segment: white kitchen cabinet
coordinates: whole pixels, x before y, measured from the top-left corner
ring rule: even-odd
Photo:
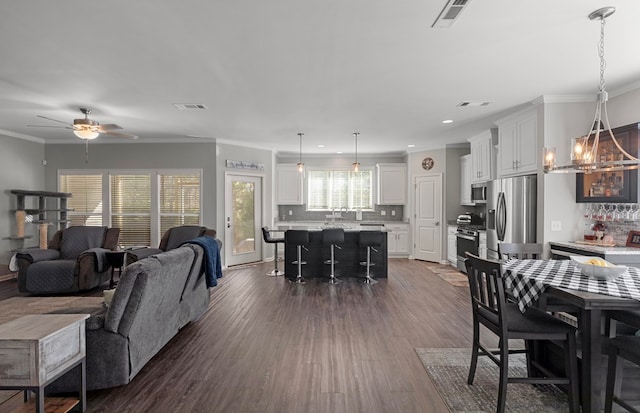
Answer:
[[[511,117],[497,122],[499,133],[499,167],[498,176],[501,177],[521,175],[536,173],[538,168],[538,161],[537,114],[536,109],[518,113]]]
[[[479,250],[478,254],[480,258],[485,259],[487,259],[487,236],[486,231],[480,231],[479,236],[479,246],[478,250]]]
[[[301,205],[304,203],[303,188],[304,174],[298,171],[296,164],[278,164],[276,167],[276,204],[281,205]]]
[[[471,154],[460,157],[460,200],[460,204],[466,206],[472,206],[476,204],[472,201],[471,190],[471,173],[472,175],[471,166],[472,163]]]
[[[468,139],[471,147],[471,158],[470,183],[483,183],[495,178],[495,159],[493,137],[491,129],[481,133],[481,134]]]
[[[385,227],[387,230],[387,243],[388,255],[405,256],[409,255],[409,224],[386,224]]]
[[[377,164],[377,194],[378,200],[377,204],[382,205],[402,205],[406,204],[407,196],[407,169],[405,164],[386,163],[384,164]]]
[[[447,228],[448,239],[447,248],[447,259],[451,265],[456,266],[457,256],[456,250],[457,242],[457,237],[456,239],[457,231],[457,227],[453,225],[449,225]]]

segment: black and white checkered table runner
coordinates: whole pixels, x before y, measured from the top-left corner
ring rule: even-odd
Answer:
[[[524,312],[528,306],[535,302],[547,286],[552,286],[609,295],[619,297],[640,300],[640,268],[630,267],[626,272],[611,281],[600,280],[583,275],[571,260],[510,260],[503,264],[503,270],[505,274],[505,285],[507,289],[511,289],[518,302],[519,309]]]

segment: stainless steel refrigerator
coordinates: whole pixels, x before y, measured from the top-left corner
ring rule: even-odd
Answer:
[[[537,193],[537,182],[536,175],[529,175],[517,177],[498,179],[489,182],[487,188],[487,255],[489,259],[498,259],[498,244],[503,242],[510,243],[536,243]]]

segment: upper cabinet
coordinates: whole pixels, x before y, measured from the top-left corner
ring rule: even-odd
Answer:
[[[537,173],[538,165],[537,110],[533,109],[522,112],[516,115],[498,122],[499,138],[499,163],[498,176],[501,177]]]
[[[378,200],[377,204],[382,205],[402,205],[406,204],[407,198],[407,192],[406,188],[407,182],[407,169],[405,164],[387,163],[377,164],[377,177],[378,189],[377,194]]]
[[[278,164],[276,168],[276,204],[281,205],[301,205],[304,203],[303,188],[303,174],[298,171],[296,164]]]
[[[487,130],[481,134],[468,139],[471,149],[470,183],[481,183],[486,182],[495,178],[495,156],[493,135],[491,130]]]
[[[471,189],[472,161],[472,155],[463,155],[465,156],[460,157],[460,170],[461,168],[460,177],[461,180],[460,185],[461,190],[460,199],[460,204],[466,206],[470,206],[475,205],[472,199]]]

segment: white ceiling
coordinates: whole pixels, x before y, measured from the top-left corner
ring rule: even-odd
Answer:
[[[303,151],[317,153],[353,152],[353,131],[360,131],[358,153],[402,153],[413,143],[418,151],[463,141],[475,129],[489,127],[491,120],[542,95],[596,95],[599,71],[597,48],[600,23],[588,20],[589,12],[612,4],[618,11],[606,21],[607,87],[611,92],[640,82],[640,23],[640,1],[636,0],[564,0],[472,0],[451,29],[430,28],[447,0],[129,0],[97,1],[75,0],[43,1],[25,0],[6,3],[0,16],[0,134],[21,137],[36,137],[52,143],[80,141],[67,129],[30,127],[26,125],[57,125],[35,116],[39,115],[70,122],[81,117],[78,107],[93,108],[91,118],[102,123],[118,123],[126,132],[140,136],[139,142],[190,141],[214,138],[226,142],[298,153],[298,132],[304,132]],[[208,110],[177,110],[173,103],[202,103]],[[488,107],[456,108],[461,101],[491,101]],[[96,142],[124,142],[120,137],[100,136]],[[453,125],[442,125],[443,119],[454,119]]]

